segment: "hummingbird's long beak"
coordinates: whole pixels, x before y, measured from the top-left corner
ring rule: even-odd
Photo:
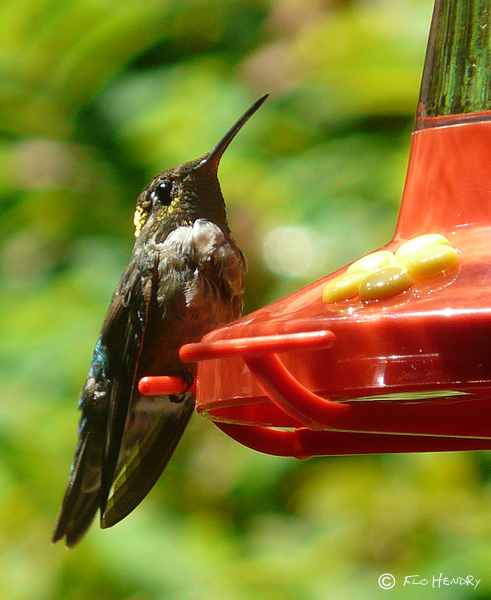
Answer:
[[[270,94],[265,94],[254,103],[238,120],[229,130],[207,156],[200,166],[205,164],[208,165],[214,164],[218,169],[218,164],[223,154],[233,139],[243,126],[265,101]]]

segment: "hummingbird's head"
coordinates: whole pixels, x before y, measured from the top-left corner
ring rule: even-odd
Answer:
[[[226,229],[227,227],[225,204],[218,179],[218,167],[223,154],[240,129],[257,110],[267,98],[267,93],[254,103],[224,136],[212,151],[195,160],[162,172],[149,183],[139,196],[134,217],[135,233],[137,239],[144,233],[147,239],[156,233],[156,240],[163,239],[175,228],[182,225],[189,225],[199,218],[205,218]]]

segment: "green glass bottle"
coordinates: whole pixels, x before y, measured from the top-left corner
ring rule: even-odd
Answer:
[[[491,211],[491,172],[490,168],[491,140],[491,0],[436,0],[423,73],[419,103],[403,200],[395,237],[402,240],[426,232],[449,232],[454,235],[465,227],[479,224],[489,226]]]
[[[422,81],[418,113],[417,128],[446,124],[461,119],[466,114],[465,120],[491,118],[491,114],[487,115],[481,114],[491,110],[491,0],[436,0],[435,5]]]

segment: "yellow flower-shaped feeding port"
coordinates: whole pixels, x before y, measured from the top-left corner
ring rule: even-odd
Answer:
[[[404,291],[410,287],[413,282],[409,273],[404,267],[396,266],[386,267],[372,273],[365,278],[361,283],[359,289],[359,300],[366,301],[380,300],[392,297]]]
[[[395,254],[387,250],[378,251],[361,258],[350,265],[344,274],[337,277],[328,282],[323,290],[322,299],[325,304],[329,304],[356,299],[365,303],[378,301],[393,297],[407,290],[418,281],[435,279],[448,273],[460,265],[460,257],[447,238],[440,234],[426,234],[411,239],[405,242],[396,250]]]

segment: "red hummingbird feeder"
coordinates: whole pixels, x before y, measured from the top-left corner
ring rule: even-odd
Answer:
[[[198,412],[214,421],[219,428],[242,444],[265,453],[302,458],[325,455],[491,449],[491,219],[491,101],[489,39],[481,39],[483,18],[491,26],[488,8],[480,15],[481,0],[436,0],[405,187],[395,235],[387,246],[296,292],[237,321],[206,335],[200,343],[184,345],[179,352],[183,361],[198,363],[196,395]],[[149,395],[184,391],[181,379],[152,377],[140,380],[140,391]]]

